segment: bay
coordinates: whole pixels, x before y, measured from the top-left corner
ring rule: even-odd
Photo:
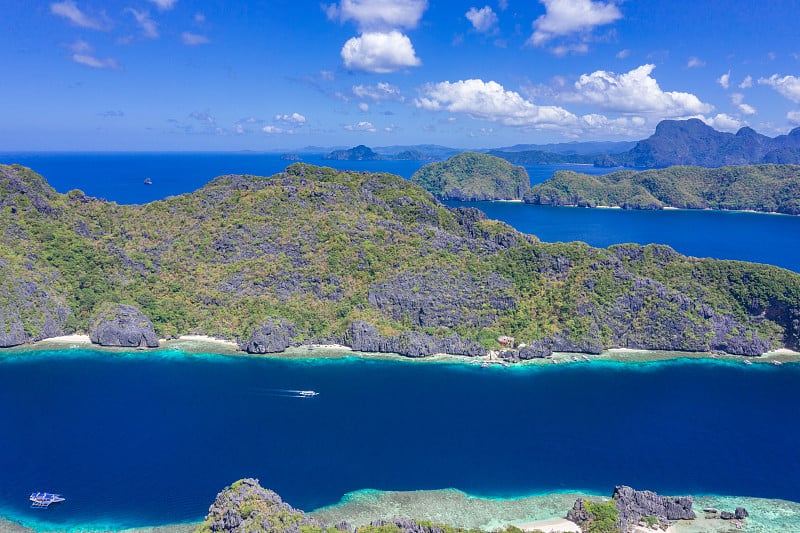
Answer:
[[[506,497],[572,489],[607,494],[620,483],[667,493],[717,493],[800,500],[800,457],[792,452],[800,441],[800,428],[793,422],[800,399],[800,364],[757,365],[691,360],[628,364],[600,362],[500,369],[463,364],[396,362],[356,358],[299,360],[187,355],[175,351],[124,355],[75,350],[55,352],[30,352],[0,359],[0,427],[4,433],[0,467],[0,514],[39,528],[90,526],[112,529],[201,519],[218,490],[240,477],[255,476],[294,505],[308,510],[336,502],[346,493],[357,489],[404,490],[456,488],[473,494]],[[28,508],[27,495],[35,489],[62,492],[68,500],[44,512]],[[316,390],[320,396],[305,398],[287,391]]]

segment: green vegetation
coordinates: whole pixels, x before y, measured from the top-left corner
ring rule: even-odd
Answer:
[[[118,205],[88,198],[78,191],[58,195],[37,173],[17,165],[0,167],[0,345],[10,345],[48,336],[88,330],[89,320],[108,302],[135,305],[150,318],[158,336],[201,333],[232,339],[248,339],[255,328],[278,316],[295,324],[299,341],[334,339],[346,343],[348,329],[354,321],[365,321],[387,336],[411,330],[439,337],[457,335],[496,349],[498,335],[513,335],[520,343],[556,337],[582,350],[614,346],[638,346],[683,350],[728,349],[734,353],[799,345],[800,275],[764,265],[683,257],[666,247],[626,245],[597,250],[582,243],[541,243],[471,209],[448,210],[421,188],[399,177],[381,173],[343,172],[296,162],[275,177],[223,176],[195,192],[144,205]]]
[[[600,503],[584,500],[584,504],[587,511],[592,517],[583,528],[586,533],[619,533],[620,529],[618,524],[619,518],[619,513],[616,507],[616,502],[612,500]]]
[[[556,172],[551,179],[530,189],[525,196],[525,202],[552,205],[574,205],[592,207],[600,205],[615,206],[632,209],[659,209],[666,207],[693,209],[748,210],[791,214],[800,214],[800,166],[767,164],[714,168],[680,166],[638,172],[625,170],[601,176],[593,176],[567,171]]]
[[[505,160],[491,155],[471,152],[463,152],[443,162],[431,163],[424,166],[411,177],[411,181],[419,185],[440,199],[449,199],[469,201],[478,200],[502,200],[520,199],[530,185],[530,179],[525,168],[513,166]]]

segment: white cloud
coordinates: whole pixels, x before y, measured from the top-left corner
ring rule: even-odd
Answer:
[[[377,130],[371,122],[367,121],[361,121],[356,124],[352,125],[344,125],[343,128],[349,131],[376,132]]]
[[[789,111],[786,116],[787,120],[792,124],[795,124],[800,125],[800,110],[796,110],[798,111]]]
[[[187,45],[192,46],[209,43],[209,40],[206,36],[189,32],[183,32],[181,35],[182,42]]]
[[[747,124],[724,113],[711,117],[698,116],[690,118],[698,118],[710,126],[717,130],[721,131],[736,132]]]
[[[585,0],[539,0],[546,7],[546,13],[538,18],[533,23],[534,32],[527,43],[537,46],[541,46],[555,37],[590,31],[597,26],[608,24],[623,17],[613,0],[608,2]]]
[[[385,31],[398,28],[415,28],[428,6],[427,0],[343,0],[339,5],[335,4],[323,6],[329,19],[344,22],[350,20],[354,21],[362,32],[377,31]]]
[[[161,10],[168,10],[172,9],[177,2],[177,0],[148,0],[157,6]]]
[[[73,24],[80,27],[97,30],[106,30],[110,29],[110,24],[104,12],[100,17],[92,17],[80,10],[74,0],[64,0],[63,2],[50,3],[50,11],[55,15],[63,17],[67,19]]]
[[[279,127],[269,125],[262,127],[262,132],[266,133],[267,134],[280,134],[285,133],[286,130],[283,129]]]
[[[728,71],[728,72],[722,75],[716,80],[723,88],[727,90],[730,86],[730,71]]]
[[[630,54],[630,50],[628,49],[624,49],[622,50],[621,50],[616,54],[616,58],[621,59],[627,58]]]
[[[796,103],[800,103],[800,77],[797,77],[789,75],[781,77],[774,73],[770,78],[760,78],[757,83],[764,85],[768,85],[772,87],[780,94],[786,98]]]
[[[562,57],[568,54],[579,55],[588,53],[589,49],[587,43],[575,43],[577,44],[565,45],[560,45],[555,47],[551,49],[551,52],[558,57]]]
[[[487,33],[493,30],[498,23],[498,17],[488,5],[478,10],[476,7],[471,7],[465,16],[472,24],[475,30],[482,33]]]
[[[358,104],[359,109],[363,112],[367,112],[369,109],[369,104],[365,103],[366,102],[362,102]]]
[[[132,15],[141,29],[145,38],[151,39],[155,39],[159,37],[159,34],[157,24],[150,16],[149,11],[138,11],[132,8],[127,8],[123,11]]]
[[[749,75],[745,77],[745,79],[737,86],[741,89],[751,88],[753,84],[753,80],[752,76]]]
[[[384,82],[380,82],[373,86],[361,85],[353,86],[352,89],[353,94],[358,97],[364,99],[368,98],[376,101],[385,100],[393,100],[404,101],[404,97],[400,94],[400,88],[394,85]]]
[[[275,122],[281,122],[298,126],[304,125],[306,121],[306,117],[301,114],[295,112],[290,115],[286,114],[276,114],[274,118]]]
[[[555,106],[538,106],[525,99],[517,92],[505,90],[503,86],[493,81],[485,82],[479,79],[468,79],[452,83],[448,81],[424,86],[421,91],[421,96],[414,101],[418,108],[434,111],[447,111],[453,113],[462,113],[478,119],[501,123],[509,126],[560,125],[569,124],[577,122],[577,117],[565,109]]]
[[[750,105],[743,102],[745,96],[741,93],[731,93],[731,102],[735,105],[739,112],[745,115],[751,115],[756,114],[755,108]]]
[[[701,60],[700,58],[696,57],[692,56],[694,57],[690,57],[687,63],[687,68],[693,68],[702,67],[706,65],[705,61]]]
[[[119,64],[114,58],[106,58],[102,59],[98,58],[94,55],[94,51],[91,45],[80,39],[67,47],[73,52],[71,56],[72,61],[89,67],[103,69],[121,69]]]
[[[622,74],[601,70],[588,74],[581,75],[574,85],[575,92],[559,95],[562,100],[591,104],[601,108],[623,113],[655,114],[662,118],[675,117],[709,112],[714,109],[712,105],[700,101],[698,97],[690,93],[671,91],[666,92],[661,89],[656,79],[650,76],[655,66],[651,64],[646,64]]]
[[[216,119],[207,111],[193,111],[189,116],[199,122],[206,124],[212,125],[216,123]]]
[[[341,53],[345,66],[349,69],[377,73],[390,73],[405,67],[419,66],[421,62],[416,56],[413,46],[409,38],[396,30],[387,33],[373,32],[367,32],[358,37],[351,38],[343,46]]]

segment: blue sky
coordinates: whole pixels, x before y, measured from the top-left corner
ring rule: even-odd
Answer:
[[[236,0],[0,0],[0,99],[0,150],[291,150],[306,146],[399,145],[429,143],[468,148],[580,140],[632,140],[648,137],[661,119],[699,117],[719,130],[734,131],[745,125],[773,137],[800,125],[800,5],[799,1],[573,0],[492,0],[488,2],[425,0],[258,1]]]

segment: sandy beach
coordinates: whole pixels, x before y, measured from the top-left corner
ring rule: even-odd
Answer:
[[[544,520],[522,523],[514,524],[515,526],[524,531],[540,531],[544,533],[581,533],[581,530],[579,526],[573,522],[563,518],[556,518],[554,519]]]

